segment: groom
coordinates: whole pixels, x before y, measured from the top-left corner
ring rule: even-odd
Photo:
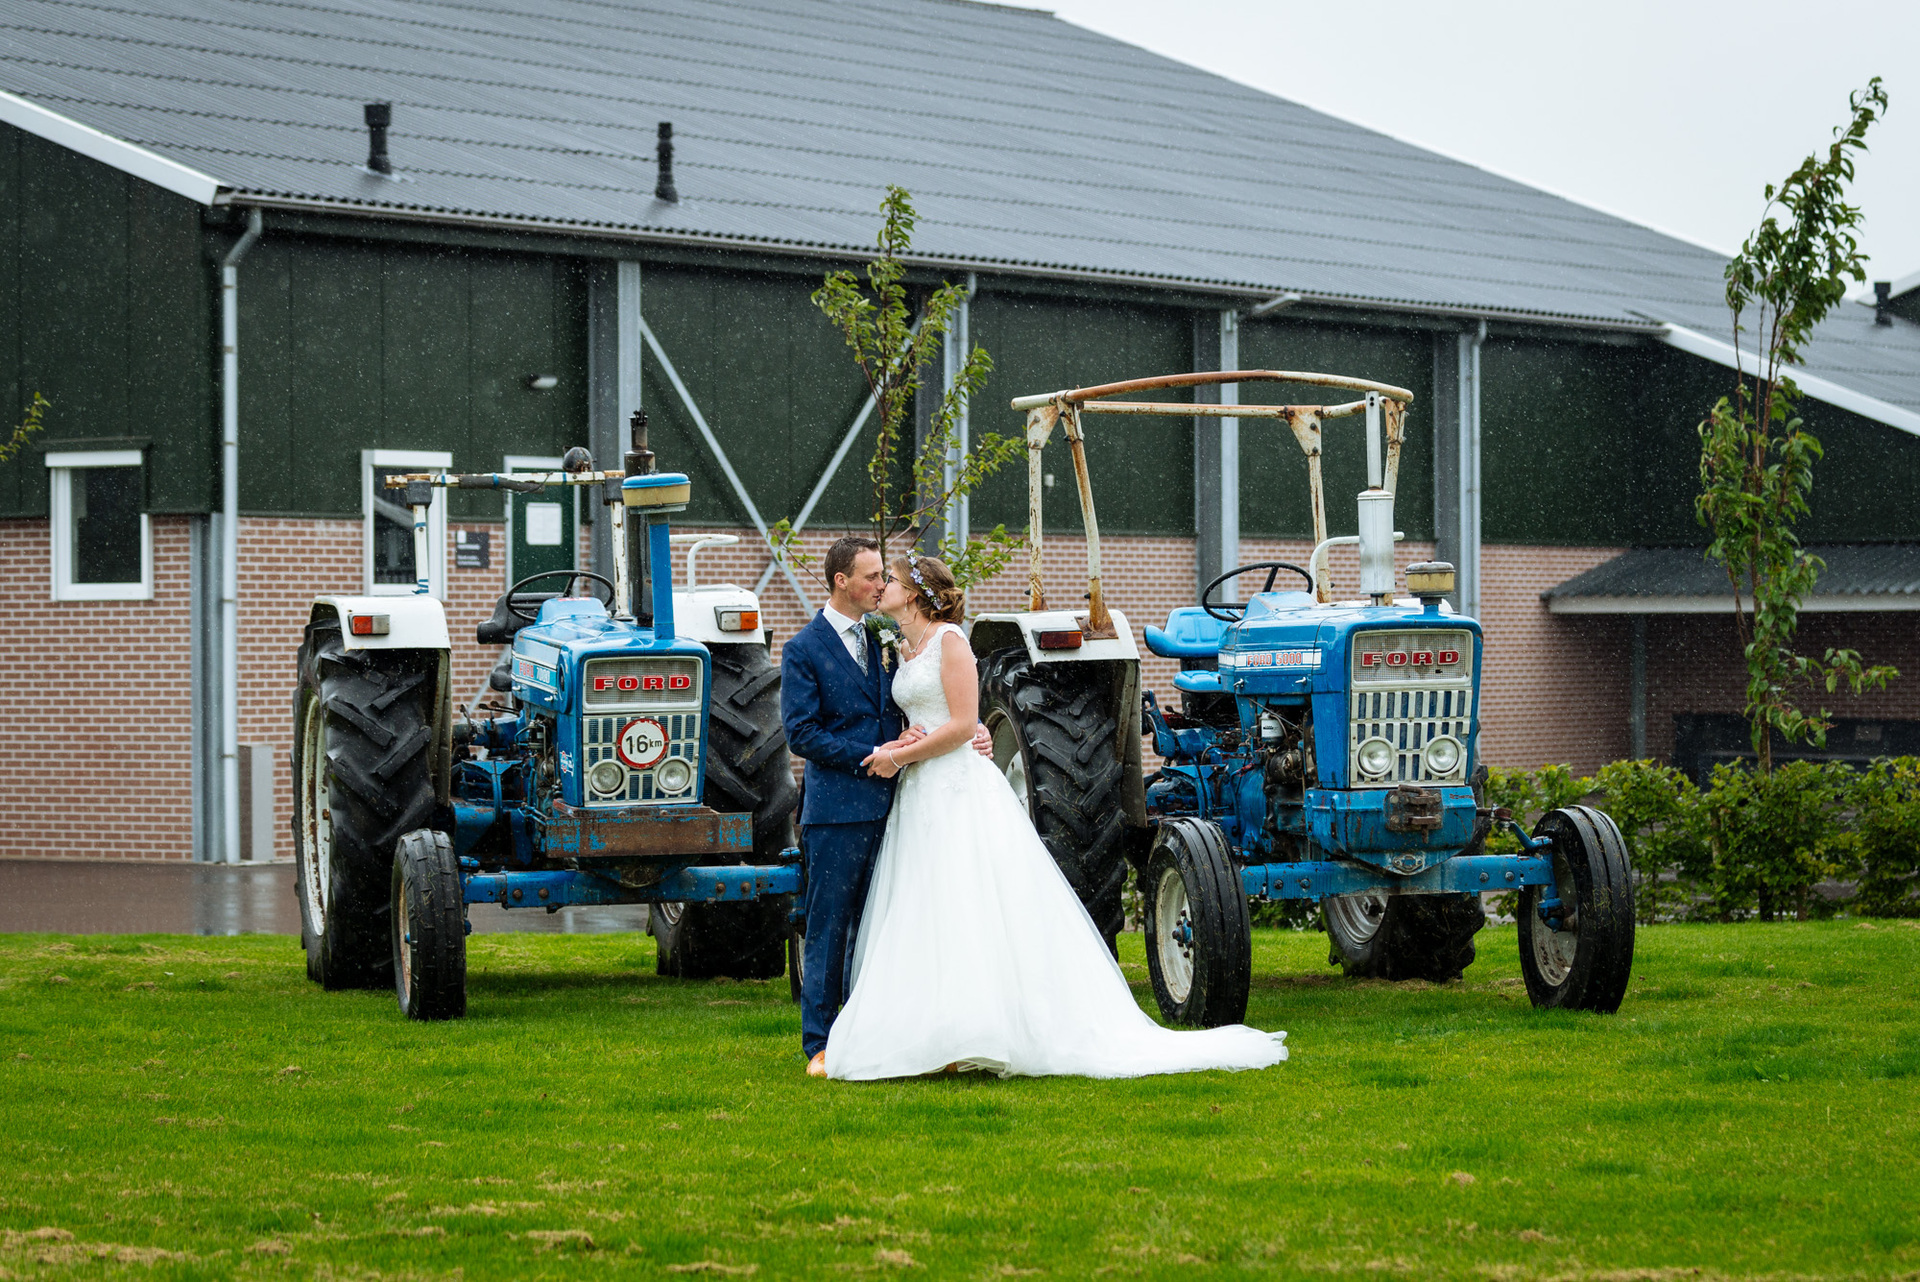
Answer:
[[[822,569],[831,593],[822,611],[782,648],[782,716],[791,752],[807,761],[800,826],[807,871],[805,948],[802,972],[802,1039],[810,1076],[825,1076],[824,1053],[830,1027],[847,997],[852,944],[893,799],[894,779],[871,776],[861,765],[878,747],[902,737],[902,717],[892,701],[889,659],[863,620],[878,607],[889,579],[876,540],[850,535],[830,545]],[[991,756],[990,740],[982,727],[975,732],[974,749]],[[925,732],[917,727],[904,734],[909,741]]]
[[[800,836],[806,859],[806,923],[802,993],[802,1038],[810,1075],[824,1076],[824,1051],[831,1023],[847,996],[851,942],[891,806],[894,780],[870,776],[861,764],[877,747],[898,737],[903,722],[890,697],[891,675],[880,645],[863,621],[879,604],[887,578],[877,541],[850,535],[830,545],[822,569],[831,591],[825,608],[782,648],[782,715],[790,750],[806,761]]]

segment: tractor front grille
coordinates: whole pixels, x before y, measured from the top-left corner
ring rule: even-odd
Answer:
[[[1355,787],[1388,787],[1400,784],[1458,784],[1466,782],[1466,749],[1470,742],[1472,691],[1468,685],[1438,687],[1411,687],[1354,690],[1351,697],[1350,738],[1351,777]],[[1361,745],[1374,738],[1384,739],[1393,749],[1394,766],[1386,776],[1365,777],[1358,760]],[[1430,771],[1422,752],[1430,741],[1444,736],[1453,737],[1461,746],[1457,765],[1443,776]]]
[[[683,712],[646,713],[645,719],[657,722],[666,733],[666,751],[659,761],[645,769],[634,769],[619,757],[618,746],[624,728],[637,717],[631,713],[612,716],[588,716],[582,722],[582,779],[589,779],[594,764],[612,758],[626,770],[625,788],[614,794],[595,793],[588,784],[584,793],[589,806],[603,806],[696,801],[698,797],[701,713],[697,709]],[[674,758],[685,762],[693,771],[690,784],[679,792],[670,794],[660,787],[657,777],[661,765]]]
[[[1356,632],[1351,641],[1349,755],[1350,778],[1354,787],[1391,787],[1403,784],[1457,784],[1466,782],[1475,690],[1474,635],[1461,628],[1396,628]],[[1428,745],[1445,737],[1458,745],[1450,768],[1434,771],[1426,752]],[[1383,773],[1368,774],[1362,763],[1381,756],[1380,741],[1386,745],[1391,764]]]

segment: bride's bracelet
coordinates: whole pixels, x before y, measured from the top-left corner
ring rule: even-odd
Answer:
[[[888,749],[887,754],[890,761],[897,773],[902,768],[900,764],[897,760],[892,749]]]

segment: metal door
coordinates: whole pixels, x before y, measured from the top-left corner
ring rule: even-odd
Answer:
[[[579,486],[553,487],[529,494],[506,492],[506,582],[510,585],[534,573],[577,568]],[[558,470],[561,461],[558,457],[508,456],[503,459],[506,471],[526,471]],[[566,585],[556,578],[538,586],[537,591],[563,591]]]

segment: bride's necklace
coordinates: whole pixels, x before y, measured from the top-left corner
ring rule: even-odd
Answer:
[[[937,625],[929,622],[920,634],[918,639],[906,633],[906,628],[902,625],[902,631],[906,636],[911,652],[908,657],[910,660],[919,656],[929,635]]]

